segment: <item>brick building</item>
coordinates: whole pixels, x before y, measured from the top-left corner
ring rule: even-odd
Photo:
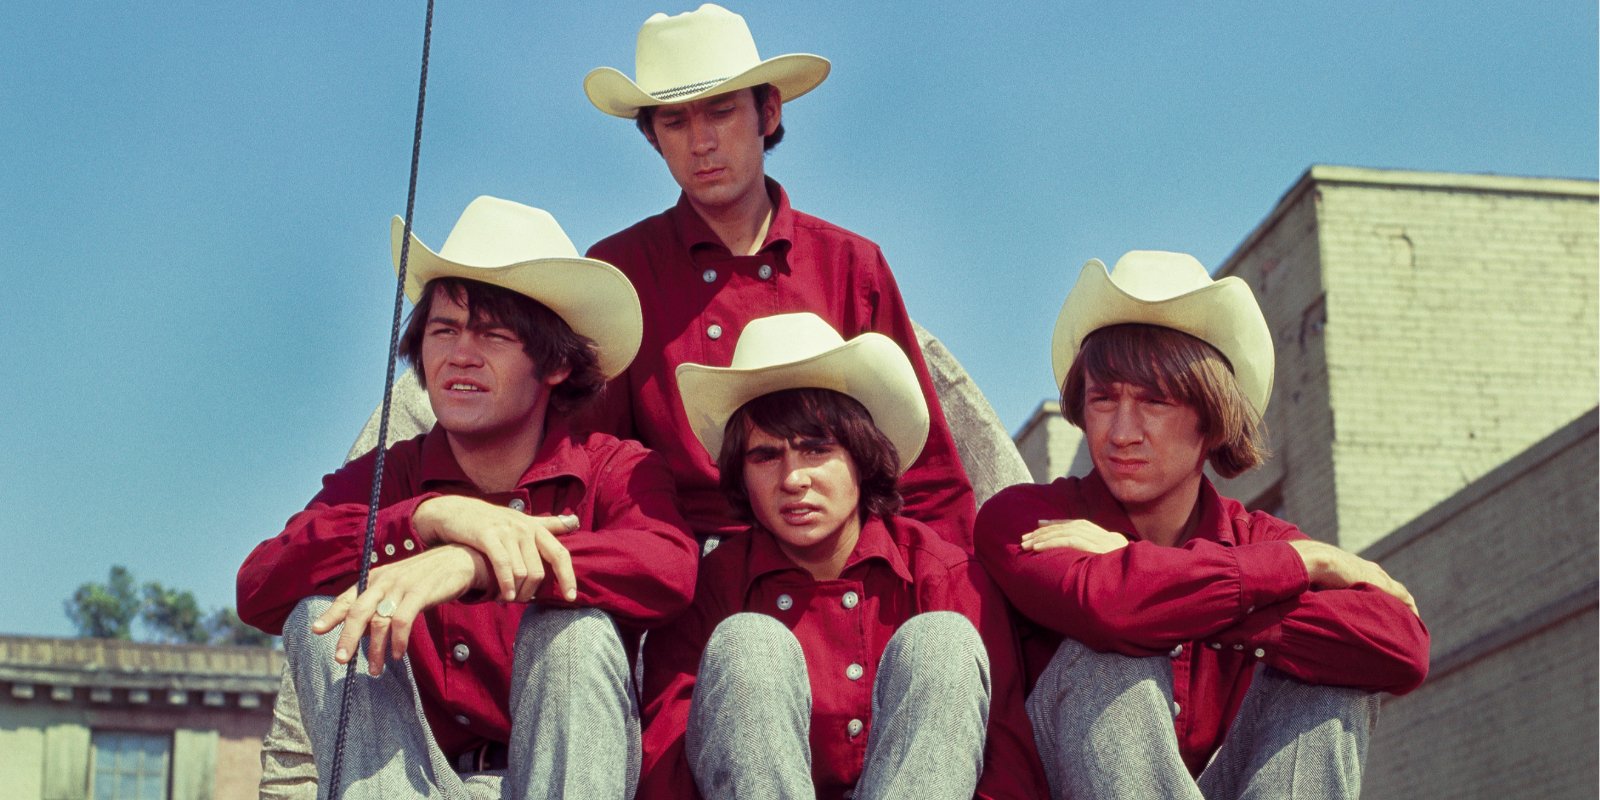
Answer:
[[[1378,561],[1412,589],[1433,635],[1431,678],[1418,692],[1387,702],[1368,766],[1365,796],[1420,798],[1594,796],[1597,764],[1597,543],[1600,470],[1596,462],[1596,403],[1600,393],[1600,265],[1596,182],[1315,166],[1308,170],[1215,273],[1244,278],[1260,299],[1277,349],[1276,381],[1266,419],[1274,455],[1265,467],[1218,485],[1223,492],[1296,522],[1308,533]],[[1018,433],[1018,445],[1037,481],[1090,469],[1077,429],[1045,419],[1059,411],[1047,400]]]
[[[11,800],[82,800],[89,798],[200,800],[242,800],[255,797],[260,774],[260,741],[267,729],[283,663],[281,652],[266,648],[144,644],[98,639],[64,639],[0,636],[0,795]]]

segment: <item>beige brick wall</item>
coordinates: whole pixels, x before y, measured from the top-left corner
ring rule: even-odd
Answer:
[[[1015,437],[1017,448],[1035,483],[1048,483],[1056,478],[1068,475],[1083,475],[1089,471],[1087,452],[1081,452],[1082,432],[1061,416],[1059,402],[1048,400],[1041,403]]]
[[[1264,508],[1292,520],[1313,537],[1335,542],[1339,521],[1331,445],[1334,434],[1334,417],[1330,410],[1323,345],[1324,302],[1315,205],[1302,195],[1292,196],[1251,235],[1217,275],[1237,275],[1253,287],[1272,333],[1276,358],[1274,388],[1265,419],[1273,454],[1264,466],[1230,481],[1219,481],[1219,490],[1254,507]]]
[[[1363,797],[1418,798],[1595,797],[1597,749],[1596,567],[1600,560],[1596,413],[1591,411],[1364,552],[1412,590],[1432,635],[1431,675],[1420,690],[1387,703],[1371,748]]]
[[[1570,182],[1474,181],[1468,187],[1318,183],[1321,257],[1328,300],[1327,352],[1331,402],[1337,420],[1332,454],[1338,475],[1340,540],[1359,550],[1497,466],[1597,402],[1597,343],[1597,211],[1594,183],[1577,194],[1536,192],[1571,190]]]
[[[1600,239],[1595,182],[1313,167],[1218,272],[1241,276],[1257,291],[1277,346],[1277,381],[1267,420],[1276,456],[1267,468],[1228,483],[1223,491],[1281,512],[1312,534],[1358,551],[1527,447],[1596,403],[1600,332],[1596,326]]]

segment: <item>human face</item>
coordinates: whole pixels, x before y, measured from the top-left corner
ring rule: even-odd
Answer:
[[[1115,497],[1144,536],[1176,534],[1196,504],[1206,449],[1197,409],[1161,393],[1123,382],[1099,383],[1090,378],[1085,385],[1084,428],[1093,464]],[[1146,525],[1152,525],[1162,530],[1145,530]]]
[[[747,438],[743,464],[744,485],[757,521],[777,538],[780,546],[799,566],[832,565],[840,569],[859,537],[860,527],[859,505],[860,495],[858,469],[847,451],[833,440],[804,438],[787,442],[753,425]]]
[[[470,319],[467,308],[441,287],[434,287],[430,312],[424,328],[421,357],[430,402],[441,427],[455,440],[490,440],[541,431],[550,388],[566,378],[568,369],[557,370],[542,378],[514,330],[485,318]]]
[[[696,209],[718,216],[744,208],[766,208],[762,201],[765,196],[763,137],[775,130],[780,121],[781,101],[775,89],[769,92],[764,109],[756,106],[753,90],[745,89],[685,103],[662,106],[655,110],[651,121],[653,141],[682,190]]]

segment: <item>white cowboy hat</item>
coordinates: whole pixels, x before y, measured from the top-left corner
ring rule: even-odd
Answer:
[[[1274,350],[1270,330],[1248,284],[1234,275],[1214,281],[1201,263],[1188,254],[1158,251],[1128,251],[1109,273],[1098,258],[1086,262],[1059,315],[1053,335],[1052,352],[1056,386],[1061,387],[1085,337],[1097,329],[1117,324],[1137,323],[1166,327],[1187,333],[1215,347],[1227,358],[1244,394],[1259,415],[1264,413],[1271,395],[1274,372]]]
[[[615,377],[629,365],[639,349],[642,335],[642,315],[639,299],[631,283],[618,269],[602,261],[581,257],[555,219],[546,211],[499,198],[481,195],[467,206],[437,254],[412,233],[404,293],[414,304],[420,300],[427,281],[444,277],[465,278],[506,288],[537,300],[560,316],[574,331],[594,341],[599,353],[599,368],[607,378]],[[403,219],[397,215],[391,222],[392,256],[397,273],[405,234]]]
[[[830,325],[811,312],[770,316],[749,321],[739,339],[730,366],[722,368],[689,363],[681,364],[676,371],[679,390],[691,428],[714,460],[720,454],[727,422],[744,403],[772,392],[796,388],[824,388],[845,394],[862,403],[881,432],[896,446],[901,474],[915,461],[926,443],[930,416],[918,379],[905,352],[890,338],[874,332],[864,333],[846,342]]]
[[[671,16],[656,12],[641,26],[636,43],[636,82],[610,66],[593,69],[585,78],[583,87],[589,99],[600,111],[617,117],[634,118],[641,107],[679,103],[769,83],[777,87],[784,102],[794,99],[816,87],[828,76],[831,66],[827,59],[811,54],[788,54],[762,61],[744,18],[720,6],[707,3],[694,11]]]

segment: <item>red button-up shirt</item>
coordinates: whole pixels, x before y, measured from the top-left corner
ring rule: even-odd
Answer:
[[[756,255],[732,255],[682,196],[675,207],[594,244],[587,255],[615,265],[630,278],[640,297],[644,320],[643,346],[628,371],[614,381],[589,424],[620,437],[637,438],[665,457],[677,479],[681,507],[695,532],[729,534],[744,530],[719,489],[715,459],[694,436],[681,402],[674,371],[682,363],[728,366],[741,332],[749,321],[774,314],[809,311],[823,318],[846,339],[874,330],[898,342],[910,358],[930,408],[928,445],[899,482],[907,516],[927,522],[970,553],[975,502],[900,293],[878,246],[861,236],[792,209],[783,188],[769,178],[768,189],[775,206],[767,237]]]
[[[411,520],[421,501],[444,494],[472,496],[539,515],[575,514],[580,528],[560,538],[570,552],[579,590],[575,602],[561,600],[553,580],[544,581],[535,598],[553,607],[593,607],[606,611],[621,625],[631,650],[637,641],[637,629],[659,624],[681,612],[691,600],[697,567],[697,546],[676,508],[671,477],[661,459],[636,443],[598,434],[574,438],[556,427],[548,430],[537,455],[512,492],[480,493],[455,460],[442,429],[393,445],[386,456],[375,538],[376,565],[405,558],[423,550]],[[438,745],[450,757],[490,741],[510,740],[509,699],[513,647],[524,604],[455,601],[423,612],[415,626],[407,649],[424,710]],[[369,453],[324,478],[322,491],[275,537],[260,543],[244,562],[237,580],[238,613],[245,622],[277,634],[295,605],[309,595],[337,595],[356,583],[375,453]]]
[[[683,743],[694,684],[704,647],[717,624],[737,612],[751,611],[772,615],[792,631],[801,645],[809,674],[812,699],[810,738],[814,783],[818,799],[842,798],[859,779],[872,722],[871,696],[879,660],[894,631],[917,613],[942,610],[958,612],[971,621],[983,640],[990,660],[992,693],[983,772],[977,789],[980,798],[1039,798],[1048,795],[1025,710],[1019,654],[1004,599],[975,560],[919,522],[902,517],[870,518],[863,526],[860,538],[838,579],[817,581],[785,556],[771,535],[758,530],[730,539],[703,559],[696,595],[690,610],[646,639],[642,706],[644,759],[639,797],[677,800],[699,796],[686,758]],[[854,736],[848,731],[852,719],[863,724]]]
[[[1402,694],[1416,688],[1426,675],[1430,640],[1422,622],[1394,597],[1364,583],[1342,590],[1311,591],[1302,559],[1287,541],[1310,538],[1288,523],[1219,495],[1208,479],[1201,482],[1199,519],[1193,535],[1179,546],[1165,547],[1140,540],[1131,521],[1096,473],[1083,478],[1061,478],[1048,485],[1014,485],[988,500],[980,513],[975,534],[979,557],[1015,607],[1042,630],[1024,626],[1024,652],[1031,682],[1047,664],[1063,635],[1096,650],[1139,657],[1169,654],[1172,663],[1177,737],[1186,764],[1196,776],[1219,746],[1248,688],[1255,663],[1262,662],[1304,682]],[[1021,550],[1020,537],[1044,520],[1083,518],[1130,538],[1129,546],[1104,555],[1063,548],[1031,553]]]

